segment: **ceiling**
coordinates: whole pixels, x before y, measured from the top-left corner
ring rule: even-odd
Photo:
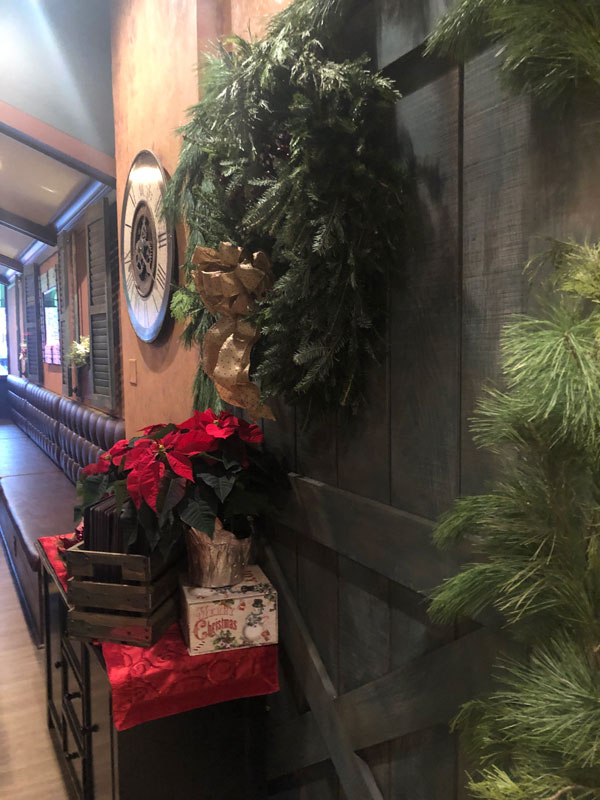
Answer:
[[[48,225],[66,203],[70,201],[84,189],[89,179],[67,166],[5,135],[0,134],[0,207],[42,225]]]
[[[111,82],[109,4],[105,2],[81,3],[71,0],[0,0],[0,179],[0,278],[3,282],[22,270],[25,263],[43,261],[56,245],[57,233],[70,227],[84,208],[115,185],[114,140]]]

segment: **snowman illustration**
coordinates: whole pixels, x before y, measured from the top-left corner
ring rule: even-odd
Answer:
[[[257,597],[252,604],[252,611],[247,615],[242,633],[245,640],[250,644],[254,644],[260,641],[263,636],[264,626],[263,628],[264,608],[263,600]]]

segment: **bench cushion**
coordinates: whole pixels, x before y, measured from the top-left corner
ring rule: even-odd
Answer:
[[[17,426],[9,420],[5,419],[0,419],[0,442],[5,439],[12,439],[16,438],[27,439],[26,434]]]
[[[4,477],[0,481],[0,489],[3,495],[15,529],[24,546],[30,566],[34,570],[39,570],[39,557],[34,545],[40,536],[46,536],[51,532],[57,534],[65,534],[74,531],[73,509],[76,504],[76,490],[70,480],[55,466],[53,470],[41,473]],[[54,465],[44,456],[50,465]]]
[[[11,432],[9,426],[4,425],[0,440],[0,478],[12,476],[51,472],[60,472],[60,470],[40,448],[14,425],[12,427],[19,435]]]

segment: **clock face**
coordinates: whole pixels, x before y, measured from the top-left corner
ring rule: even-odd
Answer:
[[[173,272],[174,248],[174,234],[171,225],[162,217],[162,200],[165,189],[165,173],[155,156],[149,150],[142,150],[135,158],[130,170],[123,201],[121,228],[121,258],[123,282],[131,322],[139,338],[147,342],[153,341],[158,335],[166,316],[169,303],[169,295]]]

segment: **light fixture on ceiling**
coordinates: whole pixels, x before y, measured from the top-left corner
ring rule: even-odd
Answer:
[[[56,194],[56,190],[44,185],[40,185],[40,188],[50,193]]]

